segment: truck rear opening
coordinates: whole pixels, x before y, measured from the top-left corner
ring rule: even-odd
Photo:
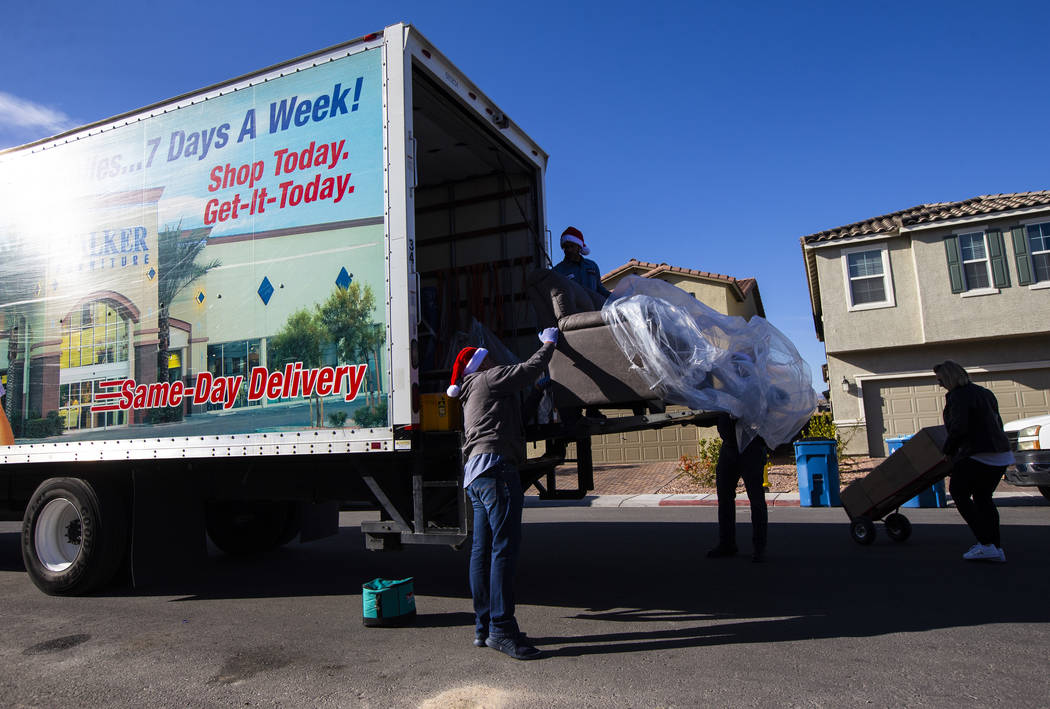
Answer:
[[[414,140],[419,186],[414,190],[416,247],[421,288],[420,353],[423,392],[444,392],[452,359],[463,343],[456,333],[470,333],[473,319],[482,324],[522,360],[535,350],[535,320],[525,299],[525,276],[530,269],[548,266],[543,223],[540,169],[526,161],[494,131],[499,116],[492,117],[488,124],[439,87],[424,66],[415,66],[412,73]]]

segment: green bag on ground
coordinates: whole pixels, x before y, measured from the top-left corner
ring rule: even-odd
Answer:
[[[414,620],[416,613],[414,594],[413,577],[398,580],[389,580],[377,578],[362,585],[363,620],[364,626],[392,626],[409,624]]]

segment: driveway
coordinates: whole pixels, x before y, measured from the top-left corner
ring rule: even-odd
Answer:
[[[1050,648],[1050,574],[1046,574],[1050,510],[1040,504],[1001,507],[1007,564],[967,563],[959,557],[972,541],[954,509],[910,510],[914,531],[907,544],[893,544],[884,535],[870,548],[852,543],[842,509],[772,508],[769,563],[752,565],[748,557],[708,561],[702,554],[716,539],[715,508],[529,508],[519,578],[519,620],[547,658],[526,664],[471,645],[472,621],[466,578],[466,550],[411,548],[396,554],[367,553],[356,525],[364,515],[345,512],[339,536],[253,558],[210,557],[199,578],[164,587],[81,598],[51,598],[36,591],[21,568],[16,523],[0,523],[0,616],[5,632],[0,651],[0,693],[6,706],[107,706],[558,707],[827,706],[1044,706],[1050,687],[1045,667]],[[361,625],[360,583],[376,577],[397,578],[414,576],[420,617],[411,629],[367,629]],[[749,548],[745,511],[741,511],[741,547]]]

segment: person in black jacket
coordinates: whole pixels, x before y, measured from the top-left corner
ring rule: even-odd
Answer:
[[[763,473],[767,459],[767,447],[763,439],[756,435],[741,452],[738,447],[736,431],[736,420],[725,413],[719,415],[717,429],[722,440],[716,471],[716,486],[718,503],[719,543],[706,554],[710,558],[722,558],[734,556],[738,553],[735,536],[736,490],[738,483],[742,478],[749,499],[751,512],[753,549],[752,562],[762,562],[764,558],[767,541],[768,514],[763,483]]]
[[[939,384],[947,390],[943,416],[948,435],[942,451],[953,460],[949,490],[959,512],[975,535],[977,543],[963,555],[964,559],[1005,562],[1006,557],[1001,546],[999,516],[993,500],[993,494],[1013,456],[1009,442],[1004,432],[996,398],[992,392],[971,382],[968,374],[958,363],[948,360],[932,368]]]

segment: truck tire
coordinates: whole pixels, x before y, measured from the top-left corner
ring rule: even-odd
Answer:
[[[265,501],[212,501],[207,504],[205,516],[207,532],[215,546],[227,554],[235,555],[252,554],[271,550],[292,540],[299,531],[299,520],[296,503]]]
[[[41,483],[34,492],[25,512],[21,535],[23,560],[31,580],[41,590],[50,595],[83,595],[99,589],[111,581],[123,561],[127,547],[128,531],[127,510],[120,496],[81,479],[73,478],[52,478]]]

